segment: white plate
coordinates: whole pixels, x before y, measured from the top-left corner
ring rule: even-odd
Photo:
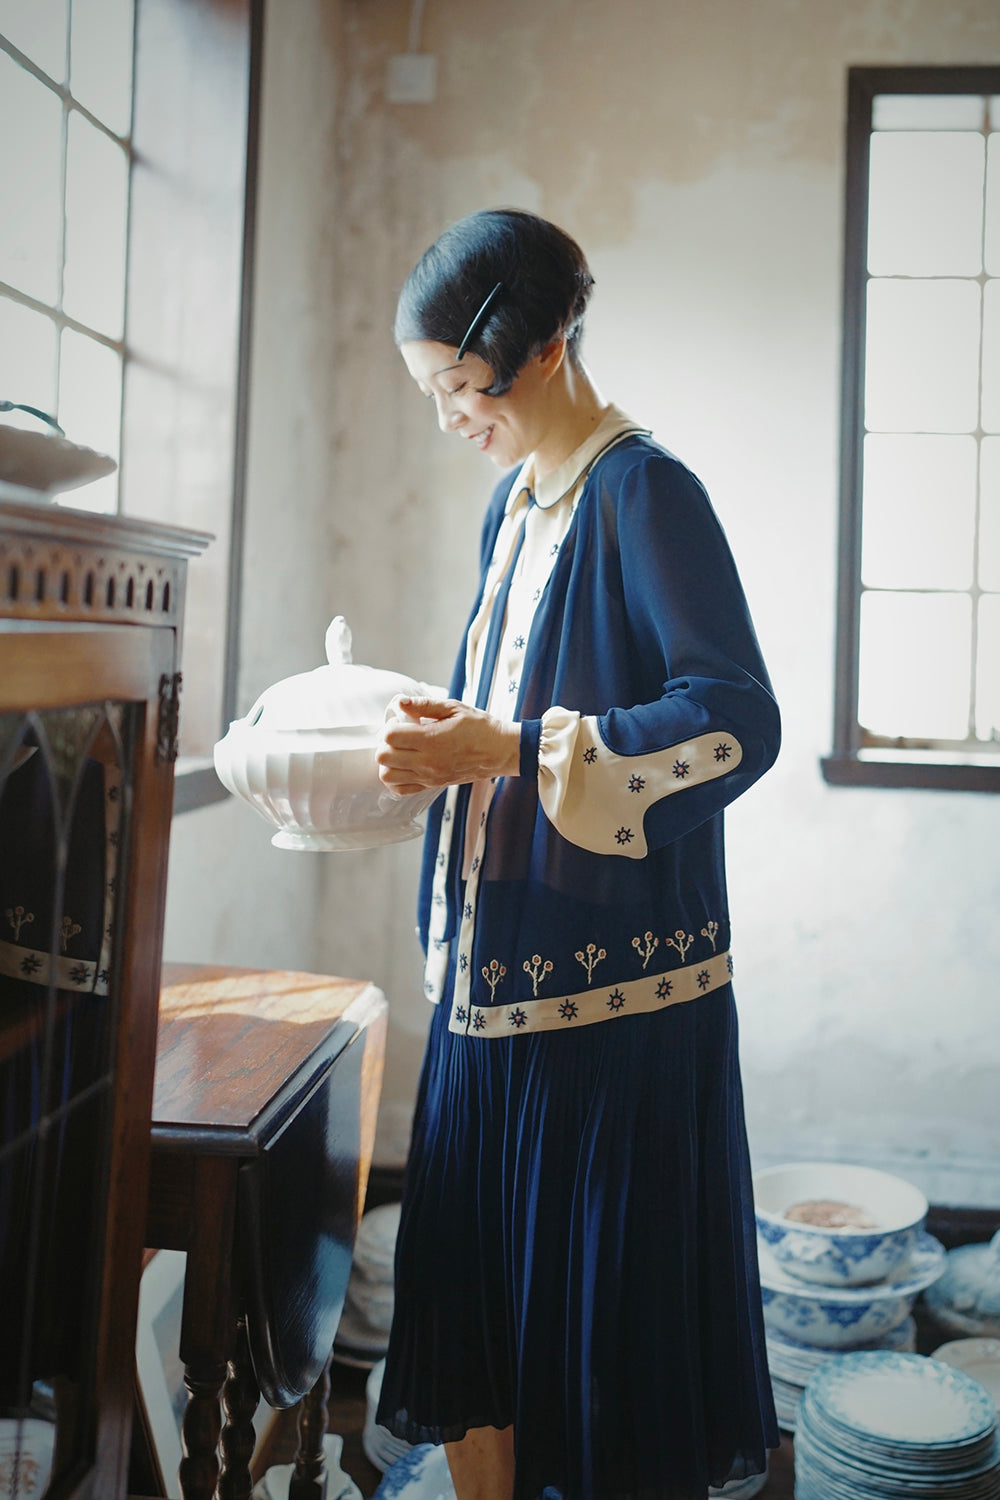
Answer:
[[[991,1395],[999,1412],[1000,1410],[1000,1340],[989,1338],[967,1338],[952,1341],[944,1344],[934,1351],[934,1358],[964,1372],[980,1382]]]
[[[874,1447],[887,1445],[894,1449],[927,1448],[954,1451],[978,1446],[996,1430],[996,1411],[986,1390],[968,1376],[941,1363],[917,1355],[879,1352],[844,1355],[840,1360],[824,1363],[808,1383],[807,1399],[828,1422]]]

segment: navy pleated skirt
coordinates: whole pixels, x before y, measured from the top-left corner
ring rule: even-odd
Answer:
[[[689,1003],[563,1033],[549,1031],[489,1040],[449,1033],[447,996],[434,1014],[419,1089],[396,1254],[396,1302],[378,1421],[410,1443],[455,1441],[473,1427],[514,1425],[517,1500],[705,1500],[708,1485],[764,1471],[767,1449],[778,1442],[763,1337],[751,1190],[732,990],[730,986]]]

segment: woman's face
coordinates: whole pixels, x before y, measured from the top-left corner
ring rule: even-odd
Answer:
[[[470,440],[500,468],[506,469],[520,463],[537,448],[545,429],[545,380],[541,366],[541,355],[529,361],[506,394],[492,397],[482,393],[494,380],[489,366],[474,353],[466,353],[459,363],[455,347],[428,341],[406,341],[399,348],[409,372],[426,398],[434,400],[440,429]]]

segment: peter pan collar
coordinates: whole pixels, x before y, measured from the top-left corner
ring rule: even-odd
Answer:
[[[549,509],[571,492],[585,473],[601,454],[623,438],[633,433],[648,435],[650,430],[642,427],[631,419],[618,407],[610,404],[597,426],[584,442],[559,466],[534,484],[534,455],[528,456],[511,489],[506,509],[510,512],[515,500],[527,489],[540,509]]]

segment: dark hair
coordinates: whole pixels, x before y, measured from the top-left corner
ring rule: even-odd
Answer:
[[[571,237],[550,222],[519,209],[495,209],[476,212],[451,225],[423,255],[401,288],[393,330],[396,344],[425,339],[459,348],[481,308],[499,283],[499,289],[467,346],[490,366],[494,379],[484,394],[497,396],[506,392],[529,359],[560,333],[566,335],[569,355],[578,362],[585,308],[594,282],[583,252]]]

